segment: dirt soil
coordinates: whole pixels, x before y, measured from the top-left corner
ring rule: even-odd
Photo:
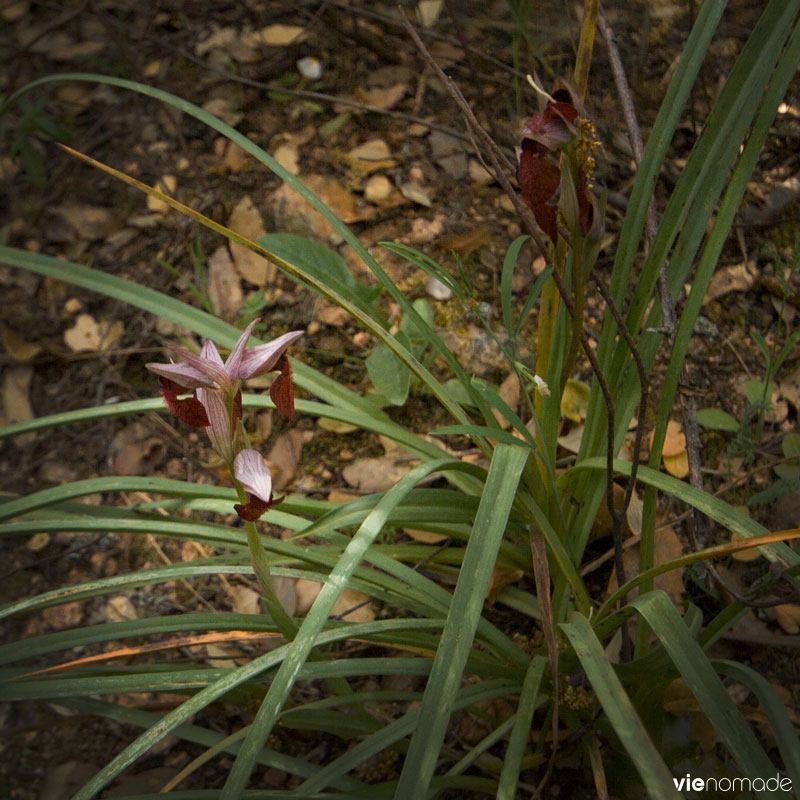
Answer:
[[[36,77],[65,72],[91,72],[138,80],[203,107],[230,123],[308,183],[356,233],[410,298],[428,297],[438,325],[468,370],[499,385],[508,375],[473,313],[426,282],[426,275],[377,245],[385,239],[418,247],[455,272],[453,252],[461,258],[486,317],[499,318],[499,278],[506,247],[523,230],[508,200],[475,158],[457,108],[398,23],[396,3],[349,0],[220,4],[98,0],[64,3],[6,0],[0,7],[0,46],[8,56],[0,87],[6,95]],[[57,148],[56,141],[166,191],[208,217],[254,235],[273,231],[301,233],[338,248],[329,228],[270,172],[198,121],[145,96],[90,82],[71,81],[37,91],[1,120],[2,238],[7,244],[75,261],[199,305],[236,324],[260,312],[269,338],[297,328],[307,332],[292,354],[359,392],[370,386],[363,363],[374,343],[353,321],[264,262],[230,252],[221,238]],[[5,421],[155,395],[156,383],[143,365],[186,336],[174,323],[67,284],[1,265],[3,348],[0,356]],[[779,316],[774,261],[763,254],[766,244],[786,255],[797,232],[800,101],[797,80],[776,123],[719,266],[718,292],[703,309],[705,328],[694,337],[687,366],[699,406],[722,408],[738,419],[747,405],[743,383],[763,375],[763,361],[750,333],[773,336]],[[517,2],[446,2],[421,31],[433,55],[458,83],[479,119],[511,157],[524,119],[538,109],[523,74],[535,70],[545,87],[572,69],[579,26],[572,5],[537,2],[527,41],[522,41],[510,10]],[[219,481],[204,445],[156,416],[56,429],[0,445],[2,491],[23,494],[73,480],[123,472],[207,482]],[[132,739],[134,729],[33,703],[0,707],[0,796],[23,800],[64,798]],[[6,541],[0,576],[0,603],[100,576],[203,555],[173,542],[133,542],[119,535],[57,534],[45,539]],[[369,491],[345,470],[360,457],[385,455],[378,438],[359,433],[346,437],[299,415],[292,425],[264,413],[254,420],[284,490],[324,498]],[[693,2],[625,3],[614,0],[605,6],[627,70],[643,131],[648,132],[692,22]],[[779,373],[774,406],[751,461],[724,459],[729,438],[704,431],[706,480],[728,500],[743,504],[770,484],[784,433],[798,429],[800,353],[794,352]],[[586,108],[603,144],[595,180],[608,188],[607,234],[596,270],[600,280],[607,279],[633,176],[631,152],[604,45],[596,42]],[[731,2],[685,114],[658,187],[657,208],[662,209],[719,88],[758,17],[761,4]],[[799,686],[798,638],[783,632],[770,612],[758,612],[756,629],[724,642],[723,653],[747,660],[784,691],[788,705],[797,707]],[[3,642],[112,618],[128,612],[100,601],[51,608],[41,616],[14,620],[2,633]],[[231,588],[215,577],[180,591],[140,592],[131,597],[134,608],[179,611],[233,605]],[[200,750],[171,739],[137,766],[119,793],[154,790]],[[430,397],[413,392],[406,407],[391,410],[396,419],[424,433],[447,419]],[[307,733],[282,742],[284,752],[325,763],[343,746],[329,737]],[[751,510],[770,530],[800,525],[798,492]],[[517,305],[543,263],[525,248],[513,287]],[[191,786],[220,787],[231,760],[221,757],[196,774]],[[553,779],[550,797],[588,796],[586,786],[572,794],[568,769]],[[199,723],[225,730],[236,709],[211,708]],[[595,334],[604,307],[594,290],[590,295],[586,327]],[[258,775],[262,787],[292,788],[285,774],[270,769]],[[783,316],[795,326],[800,284],[796,283]],[[382,779],[397,773],[395,761],[369,765]],[[375,282],[361,264],[347,259],[359,281]],[[166,699],[131,697],[130,702],[157,709]],[[497,615],[511,629],[516,619],[499,608]],[[522,358],[533,366],[533,339]],[[400,3],[413,18],[417,3]],[[575,377],[589,379],[588,362]]]

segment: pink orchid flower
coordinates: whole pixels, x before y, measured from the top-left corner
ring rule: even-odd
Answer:
[[[221,392],[232,406],[235,418],[237,406],[239,419],[241,415],[240,387],[243,381],[270,371],[281,371],[270,388],[270,395],[279,411],[290,419],[295,411],[290,362],[284,352],[304,331],[292,331],[268,343],[246,349],[247,342],[258,320],[254,320],[245,329],[224,363],[215,344],[210,340],[205,341],[200,356],[178,347],[173,350],[184,359],[181,363],[149,363],[145,366],[160,377],[164,398],[171,412],[189,424],[198,427],[207,427],[211,424],[207,408],[197,393],[199,389]],[[194,391],[193,398],[179,399],[178,395],[187,388]]]
[[[271,474],[260,453],[252,449],[243,449],[237,455],[234,462],[234,473],[235,477],[245,489],[248,501],[247,505],[235,503],[234,508],[241,519],[248,521],[257,521],[267,509],[283,500],[283,498],[274,501],[272,494],[272,483]]]

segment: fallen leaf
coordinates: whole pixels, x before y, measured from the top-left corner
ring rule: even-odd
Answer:
[[[166,456],[166,448],[164,443],[160,438],[150,437],[144,441],[129,443],[120,448],[114,458],[114,471],[120,475],[148,475],[153,473],[163,462]]]
[[[55,207],[57,212],[70,226],[81,239],[88,240],[104,239],[116,230],[119,225],[110,211],[103,207],[93,206],[85,204],[73,203]]]
[[[405,83],[400,83],[387,88],[375,87],[369,89],[365,92],[358,92],[356,98],[360,102],[379,109],[385,111],[392,109],[405,95],[408,87]]]
[[[403,528],[403,532],[415,541],[418,541],[427,544],[437,544],[447,540],[449,537],[445,534],[441,534],[429,531],[409,528]]]
[[[580,381],[573,379],[568,379],[561,399],[561,413],[568,419],[580,425],[585,419],[588,406],[590,391],[589,387]]]
[[[39,354],[42,350],[41,345],[28,342],[24,340],[11,328],[3,326],[2,333],[2,339],[4,347],[11,359],[18,362],[29,362]]]
[[[355,425],[341,421],[324,417],[320,417],[318,420],[319,427],[325,430],[339,434],[349,434],[360,429]]]
[[[384,140],[378,138],[367,141],[348,151],[348,157],[352,166],[358,173],[365,175],[380,169],[388,169],[397,165],[396,161],[391,158],[391,152],[389,146]]]
[[[64,341],[72,352],[91,351],[105,351],[111,349],[121,336],[124,330],[123,321],[95,320],[90,314],[80,314],[76,319],[73,327],[64,332]]]
[[[258,592],[246,586],[235,585],[231,587],[232,602],[233,610],[238,613],[247,614],[259,614],[261,610],[260,602],[261,596]]]
[[[421,24],[425,29],[433,26],[438,19],[442,8],[443,0],[419,0],[417,7],[417,13]]]
[[[334,327],[341,328],[347,325],[351,319],[350,313],[345,309],[337,305],[320,305],[315,314],[315,318],[322,323]]]
[[[786,634],[793,635],[800,633],[800,606],[792,604],[782,604],[774,607],[776,621]]]
[[[517,582],[524,576],[524,570],[517,568],[509,568],[495,567],[492,572],[490,582],[486,594],[486,599],[490,604],[494,604],[499,594],[504,588]]]
[[[202,109],[215,116],[232,127],[236,127],[243,118],[242,114],[232,107],[228,99],[220,97],[211,99],[203,104]]]
[[[155,184],[154,188],[161,192],[161,193],[170,197],[174,197],[177,189],[177,179],[175,175],[168,174],[162,176]],[[163,215],[170,211],[170,206],[164,201],[148,193],[146,201],[147,210],[151,212]]]
[[[29,537],[26,544],[28,549],[32,552],[39,552],[45,548],[51,541],[51,537],[49,533],[44,532],[40,532]]]
[[[503,380],[498,390],[498,393],[501,399],[504,400],[511,410],[516,412],[521,396],[521,388],[516,374],[512,372]],[[498,409],[493,408],[492,411],[497,421],[501,424],[502,428],[507,429],[511,425],[510,421],[506,420]]]
[[[689,473],[689,469],[688,456],[685,450],[673,456],[662,456],[662,460],[665,468],[669,474],[679,479],[686,477]]]
[[[663,706],[665,710],[674,715],[689,718],[688,740],[697,742],[701,750],[706,753],[712,752],[715,748],[719,739],[716,729],[708,719],[684,679],[678,677],[668,685],[663,698]]]
[[[278,490],[282,490],[291,483],[295,476],[303,446],[313,438],[313,432],[292,429],[277,438],[266,459],[272,472],[273,487]]]
[[[229,245],[234,264],[240,275],[249,282],[257,286],[263,286],[272,281],[276,272],[276,267],[266,259],[248,248],[236,242],[230,241]],[[233,231],[254,242],[267,233],[260,213],[253,203],[249,195],[245,195],[232,211],[228,225]]]
[[[296,146],[290,143],[285,143],[278,146],[273,154],[273,158],[292,175],[298,175],[300,171],[299,166],[299,154]]]
[[[208,259],[208,269],[207,273],[209,300],[216,315],[229,322],[234,322],[244,302],[244,297],[239,276],[226,245],[220,245]]]
[[[69,62],[73,61],[84,60],[101,53],[106,48],[106,43],[102,41],[87,41],[54,47],[47,51],[48,58],[57,61],[65,61]]]
[[[29,366],[20,366],[9,369],[5,372],[3,383],[3,400],[4,424],[11,424],[17,422],[24,422],[34,418],[34,413],[30,401],[30,386],[34,370]],[[19,446],[25,446],[35,439],[35,433],[29,433],[21,436],[14,437],[14,442]]]
[[[368,622],[375,619],[375,611],[368,595],[346,587],[339,596],[330,613],[331,618],[343,616],[342,619],[352,622]],[[323,584],[319,582],[305,579],[298,579],[295,583],[295,591],[297,599],[296,613],[300,616],[307,614],[322,589]]]
[[[344,468],[342,474],[348,485],[365,492],[380,492],[388,490],[410,471],[411,467],[408,463],[397,464],[393,458],[384,457],[382,458],[359,458]]]
[[[302,26],[279,24],[272,24],[250,34],[244,43],[247,44],[257,44],[271,46],[285,46],[298,43],[305,37],[305,30]]]
[[[707,305],[712,301],[730,292],[744,292],[751,288],[755,281],[754,273],[755,269],[755,264],[739,264],[718,270],[714,273],[709,282],[708,288],[703,300],[703,306]]]
[[[571,428],[566,434],[559,436],[557,440],[559,445],[569,452],[578,454],[583,434],[585,429],[585,425],[579,425]]]
[[[682,432],[682,427],[680,423],[671,419],[668,424],[662,449],[662,457],[666,456],[670,457],[678,455],[686,451],[686,445],[685,436]],[[654,431],[650,433],[649,442],[650,448],[652,448],[654,437]]]

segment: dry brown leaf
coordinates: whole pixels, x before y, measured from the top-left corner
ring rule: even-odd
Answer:
[[[328,495],[327,499],[331,502],[340,503],[345,503],[355,499],[359,499],[362,495],[336,490],[331,490]]]
[[[281,24],[272,24],[250,34],[246,37],[242,37],[242,43],[246,46],[250,45],[285,46],[299,43],[305,36],[305,30],[302,26]]]
[[[519,381],[516,374],[512,372],[503,381],[498,389],[498,393],[501,399],[505,401],[512,411],[516,412],[521,396],[521,390]],[[509,428],[511,424],[502,414],[498,409],[494,408],[491,410],[503,429]]]
[[[177,179],[175,175],[167,174],[161,177],[156,183],[154,187],[163,194],[174,198],[177,188]],[[159,198],[148,194],[146,201],[146,206],[148,211],[159,214],[165,214],[170,211],[170,206]]]
[[[260,602],[261,596],[258,592],[249,587],[238,585],[231,586],[232,604],[233,610],[238,613],[247,614],[259,614],[261,610]]]
[[[312,431],[303,431],[296,429],[292,429],[277,438],[266,459],[272,472],[273,485],[276,490],[283,490],[291,483],[295,476],[297,467],[304,444],[311,440],[314,435]]]
[[[661,526],[656,528],[654,546],[654,567],[674,561],[683,555],[683,546],[672,526]],[[667,593],[674,604],[680,609],[685,588],[683,580],[684,568],[680,567],[657,576],[654,580],[655,587]],[[637,543],[623,550],[623,563],[627,579],[631,578],[639,572],[639,544]],[[618,586],[616,571],[612,571],[608,586],[609,595],[617,590]],[[630,596],[638,595],[638,589],[633,589]]]
[[[119,226],[111,212],[107,208],[76,203],[60,205],[55,209],[60,216],[64,218],[69,225],[81,239],[88,240],[104,239],[116,230]]]
[[[28,342],[24,340],[11,328],[3,326],[2,333],[2,341],[6,351],[12,360],[23,363],[31,361],[34,358],[42,351],[41,345]]]
[[[239,276],[226,245],[220,245],[209,258],[207,274],[209,298],[214,312],[223,319],[232,323],[236,318],[244,302],[244,297]]]
[[[349,312],[345,309],[337,305],[320,305],[315,314],[315,318],[322,323],[334,327],[341,328],[347,325],[351,319]]]
[[[688,456],[685,450],[673,456],[662,456],[662,460],[665,468],[669,474],[679,479],[686,477],[689,472]]]
[[[379,492],[388,490],[410,471],[411,467],[408,463],[396,463],[395,459],[387,457],[381,458],[360,458],[349,464],[343,469],[342,474],[346,482],[352,487],[365,492]]]
[[[491,236],[489,226],[481,224],[463,233],[451,234],[446,234],[438,238],[436,243],[438,247],[448,251],[453,250],[460,255],[464,257],[479,249],[490,241]]]
[[[490,604],[494,604],[500,592],[506,587],[514,584],[522,578],[524,574],[524,570],[517,568],[509,568],[495,567],[492,572],[490,582],[487,588],[486,599]]]
[[[781,604],[774,607],[776,621],[786,634],[793,635],[800,633],[800,605],[788,604]]]
[[[243,118],[243,114],[232,108],[228,99],[220,97],[221,98],[213,98],[204,103],[202,109],[217,117],[232,127],[236,127]]]
[[[677,678],[669,685],[665,693],[663,703],[664,709],[676,716],[688,717],[690,722],[688,737],[690,741],[696,741],[704,753],[713,752],[719,739],[715,728],[708,719],[686,683],[682,678]]]
[[[365,92],[356,92],[356,98],[358,101],[385,111],[392,109],[405,95],[408,87],[405,83],[399,83],[387,88],[377,87],[370,88]]]
[[[3,381],[3,409],[4,423],[9,424],[17,422],[24,422],[34,418],[34,413],[30,401],[30,385],[34,370],[29,366],[19,366],[6,370]],[[34,432],[13,438],[17,446],[23,446],[31,442],[35,436]]]
[[[162,439],[155,437],[150,437],[143,441],[126,444],[119,449],[114,458],[114,470],[117,475],[148,475],[153,473],[163,462],[166,456],[166,448]]]
[[[39,552],[45,548],[51,541],[51,537],[49,533],[43,532],[39,532],[28,538],[26,544],[28,549],[33,552]]]
[[[250,249],[232,240],[229,244],[232,257],[237,270],[244,279],[257,286],[263,286],[274,279],[276,267],[270,262]],[[267,233],[260,213],[253,203],[249,195],[245,195],[232,211],[228,225],[233,231],[254,242]]]
[[[754,275],[755,265],[747,264],[739,264],[734,266],[724,268],[716,271],[710,280],[706,294],[703,300],[704,306],[716,299],[730,292],[745,292],[753,286],[755,279]]]
[[[686,445],[685,436],[682,432],[682,426],[678,421],[669,420],[662,450],[662,456],[675,456],[686,450]],[[649,437],[650,446],[652,449],[654,434],[654,430]]]
[[[397,162],[391,158],[391,152],[388,145],[384,140],[378,138],[367,141],[349,151],[348,157],[354,169],[363,176],[377,170],[388,169],[396,166]]]
[[[585,430],[585,425],[578,425],[571,428],[568,433],[558,437],[558,444],[570,453],[578,454],[579,450],[584,430]]]
[[[15,22],[23,18],[27,13],[29,9],[29,4],[28,0],[19,0],[3,4],[0,8],[0,16],[4,22],[10,23]]]
[[[448,539],[448,535],[410,528],[404,528],[403,532],[408,535],[411,539],[427,544],[437,544]]]
[[[580,425],[585,419],[588,408],[589,396],[590,391],[588,386],[584,383],[575,379],[568,379],[563,392],[561,400],[561,413],[568,419]]]
[[[112,348],[124,331],[123,323],[119,321],[102,320],[98,321],[88,314],[81,314],[76,319],[73,327],[65,331],[64,336],[65,342],[72,352],[91,351],[106,351]]]
[[[84,60],[97,55],[105,49],[106,43],[102,41],[86,41],[72,44],[54,47],[47,52],[48,58],[57,61],[65,61],[69,62],[73,61]]]
[[[289,143],[283,143],[276,148],[273,154],[274,160],[291,174],[296,176],[300,173],[299,162],[299,153],[296,145]]]
[[[324,430],[343,435],[354,432],[359,429],[356,425],[325,417],[320,417],[318,420],[318,426]]]
[[[330,616],[335,617],[345,614],[343,619],[352,622],[368,622],[375,619],[375,611],[368,595],[353,589],[345,588],[340,595],[333,607]],[[323,583],[306,579],[297,579],[295,583],[295,591],[297,599],[296,613],[301,616],[307,614],[322,589]]]

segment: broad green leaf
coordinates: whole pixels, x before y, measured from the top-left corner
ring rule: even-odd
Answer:
[[[368,374],[376,390],[395,406],[401,406],[405,404],[410,388],[412,375],[410,371],[385,344],[381,343],[370,354],[365,361]],[[407,336],[399,330],[396,335],[397,339],[403,341],[404,345],[410,347],[410,343]]]
[[[714,430],[721,430],[736,433],[739,429],[739,422],[730,414],[722,409],[714,408],[704,408],[697,411],[697,422],[704,427]]]

